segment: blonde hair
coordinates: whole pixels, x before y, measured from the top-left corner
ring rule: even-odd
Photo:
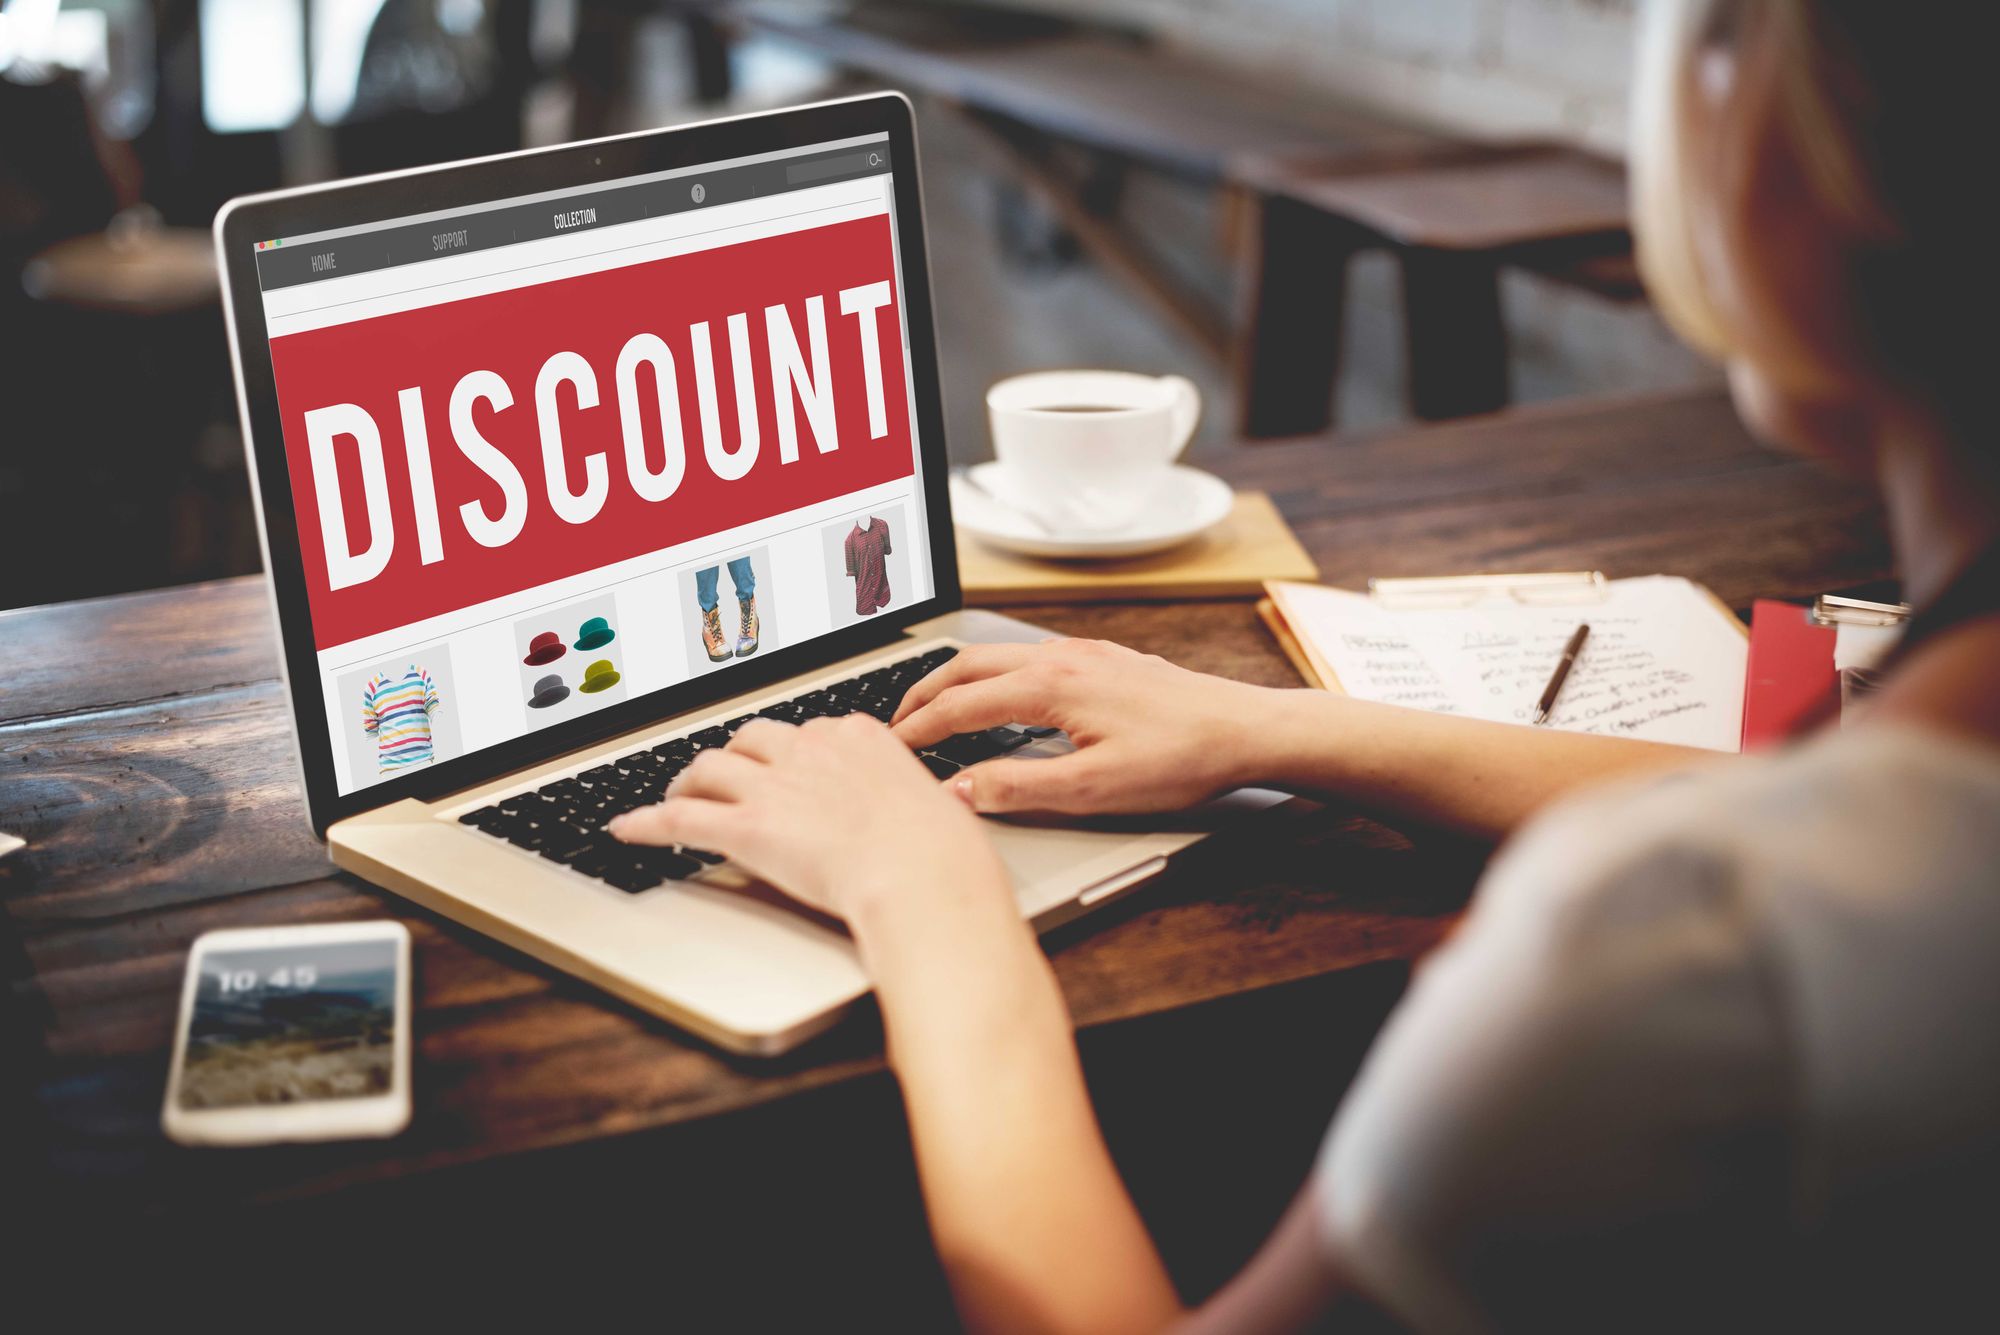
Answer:
[[[1720,360],[1733,349],[1728,327],[1703,273],[1686,184],[1693,177],[1689,138],[1683,129],[1692,122],[1697,56],[1718,0],[1654,0],[1646,8],[1641,27],[1633,94],[1630,184],[1634,237],[1640,271],[1650,296],[1670,325],[1693,346]]]
[[[1966,426],[1986,430],[1993,418],[1979,350],[1992,342],[1973,333],[1994,317],[1993,248],[1981,234],[1983,171],[1950,147],[1981,135],[1992,109],[1983,74],[1985,43],[1963,21],[1966,10],[1922,0],[1651,0],[1642,25],[1633,101],[1632,208],[1640,272],[1664,317],[1693,345],[1719,358],[1742,354],[1746,346],[1740,285],[1732,286],[1697,217],[1701,190],[1719,187],[1732,135],[1749,133],[1743,121],[1702,115],[1702,61],[1715,50],[1733,48],[1738,70],[1769,70],[1773,125],[1803,184],[1799,221],[1824,233],[1838,270],[1814,276],[1839,303],[1842,328],[1805,325],[1794,311],[1791,332],[1844,371],[1918,394]],[[1993,440],[1972,442],[1990,454]]]

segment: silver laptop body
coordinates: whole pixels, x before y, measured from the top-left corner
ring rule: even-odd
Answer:
[[[779,1054],[831,1025],[870,988],[847,934],[725,863],[631,892],[460,821],[468,813],[938,646],[1042,640],[1044,630],[1003,616],[962,608],[948,507],[913,125],[899,95],[877,96],[239,200],[215,224],[246,436],[309,812],[338,865],[551,964],[733,1052]],[[334,580],[366,573],[344,509],[306,503],[335,486],[338,451],[367,445],[341,437],[303,453],[298,404],[345,393],[347,381],[323,374],[351,308],[379,312],[384,330],[435,317],[435,292],[521,299],[494,274],[545,263],[550,293],[582,259],[649,244],[689,279],[729,260],[720,244],[693,270],[673,247],[732,217],[756,246],[777,199],[799,216],[887,219],[905,361],[910,474],[774,515],[771,526],[799,514],[837,538],[844,503],[899,505],[910,526],[904,602],[844,624],[844,605],[826,611],[803,596],[799,578],[774,594],[798,625],[829,616],[833,625],[720,667],[656,668],[651,687],[633,668],[669,652],[626,631],[623,648],[581,648],[614,627],[528,639],[526,613],[504,612],[521,636],[504,671],[466,647],[493,628],[452,629],[458,608],[415,608],[408,647],[376,603],[356,603]],[[1140,826],[1009,819],[990,824],[1024,916],[1043,930],[1109,903],[1164,868],[1167,857],[1279,796],[1245,790],[1187,815]],[[368,546],[391,530],[407,589],[426,590],[439,564],[490,558],[453,528],[449,474],[426,478],[444,526],[399,532],[404,513],[369,498]],[[799,446],[785,467],[869,458],[884,406],[855,392],[841,419],[843,457]],[[354,398],[388,440],[397,421],[381,386],[422,380],[421,368],[361,363],[353,374]],[[474,745],[471,702],[509,689],[515,672],[529,694],[492,745]],[[394,441],[350,472],[345,506],[388,464],[391,499],[411,487]],[[483,606],[587,604],[589,570],[548,583],[561,597],[503,593]],[[644,552],[607,567],[669,590],[705,552],[651,571]],[[443,470],[437,439],[464,422],[419,404],[432,418],[430,458]],[[817,368],[820,330],[794,340],[796,366]],[[1047,758],[1070,747],[1059,734],[1014,753]],[[539,402],[583,422],[587,395]],[[585,689],[624,676],[627,689],[602,706]],[[559,691],[571,717],[548,723],[537,710]],[[418,455],[406,406],[402,434],[412,475]],[[604,366],[596,406],[620,401]],[[860,308],[853,286],[819,309]],[[559,439],[548,486],[553,504],[565,444]],[[397,333],[380,345],[419,348],[424,340]],[[571,547],[547,544],[551,574]],[[848,596],[828,566],[834,604]],[[338,524],[349,551],[326,536]]]

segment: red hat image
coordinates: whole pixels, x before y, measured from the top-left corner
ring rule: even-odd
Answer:
[[[530,646],[530,651],[523,660],[526,665],[538,666],[551,662],[565,654],[567,650],[560,636],[552,632],[544,632],[534,636]]]

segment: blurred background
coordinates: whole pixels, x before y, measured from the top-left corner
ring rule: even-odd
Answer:
[[[1636,287],[1622,217],[1622,148],[1635,0],[882,0],[814,4],[671,0],[4,0],[0,34],[0,606],[18,606],[257,571],[258,558],[207,226],[234,194],[651,127],[883,87],[903,88],[917,105],[952,458],[985,458],[984,386],[1005,374],[1058,365],[1190,374],[1208,397],[1198,451],[1255,448],[1245,437],[1366,428],[1570,395],[1692,384],[1713,374],[1669,338]]]

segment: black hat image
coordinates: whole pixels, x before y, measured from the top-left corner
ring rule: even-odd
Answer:
[[[527,702],[530,708],[546,708],[568,697],[571,689],[564,684],[559,674],[550,674],[539,678],[535,684],[534,692]]]

